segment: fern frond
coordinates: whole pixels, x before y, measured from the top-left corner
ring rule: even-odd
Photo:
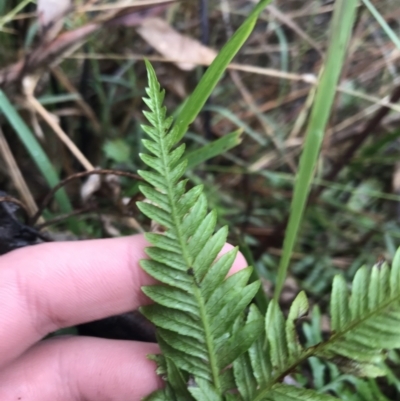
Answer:
[[[248,352],[251,364],[246,374],[253,374],[259,389],[254,396],[250,397],[247,388],[244,392],[239,385],[242,398],[246,401],[306,399],[323,401],[325,397],[314,391],[315,398],[302,393],[291,386],[278,387],[281,395],[276,393],[276,386],[305,360],[313,356],[317,356],[333,362],[342,370],[355,376],[374,377],[386,375],[383,363],[388,350],[400,348],[400,249],[396,254],[391,269],[387,264],[373,267],[370,272],[365,266],[359,270],[354,278],[351,295],[344,279],[340,276],[335,277],[331,297],[331,334],[328,340],[307,348],[300,344],[295,327],[296,320],[308,311],[308,303],[305,295],[302,291],[293,302],[286,321],[278,305],[272,300],[269,305],[266,316],[265,333],[253,343]],[[246,355],[242,355],[242,369],[246,364],[245,359]],[[251,311],[248,319],[257,312]]]
[[[359,376],[377,377],[385,374],[380,365],[386,357],[386,351],[400,347],[400,251],[397,252],[391,268],[385,263],[381,266],[375,265],[370,272],[366,267],[360,268],[356,274],[353,283],[351,297],[347,293],[347,285],[342,277],[338,276],[334,278],[331,300],[331,311],[332,317],[331,326],[332,334],[329,341],[317,348],[316,355],[337,361],[341,368]]]
[[[151,125],[142,127],[151,139],[142,141],[150,154],[140,154],[141,158],[152,170],[138,172],[151,186],[141,186],[141,190],[149,202],[137,203],[140,210],[151,219],[163,225],[167,229],[164,234],[148,234],[147,239],[153,246],[145,250],[151,259],[140,262],[143,269],[163,284],[143,288],[144,293],[157,303],[141,309],[145,316],[157,326],[159,343],[164,357],[163,364],[169,383],[173,387],[175,399],[212,400],[218,401],[224,399],[224,393],[232,387],[231,365],[237,357],[247,351],[263,329],[263,317],[257,316],[234,329],[234,325],[257,292],[260,283],[247,284],[252,268],[247,268],[225,279],[237,254],[236,248],[218,258],[227,237],[227,228],[223,227],[216,232],[216,212],[207,213],[207,202],[202,192],[202,186],[197,186],[186,192],[186,181],[182,179],[186,166],[186,160],[182,158],[185,145],[176,146],[176,140],[169,131],[172,119],[166,117],[166,110],[163,105],[164,91],[160,90],[153,68],[147,62],[149,85],[145,102],[151,111],[144,113]],[[196,383],[185,392],[181,385],[190,378]],[[165,399],[165,393],[157,393],[156,399]]]
[[[219,257],[227,236],[227,228],[223,227],[215,232],[217,219],[214,211],[208,212],[202,185],[186,190],[187,181],[182,178],[185,171],[184,145],[177,145],[177,138],[170,132],[171,122],[163,105],[164,96],[151,65],[147,63],[149,82],[145,102],[151,110],[145,113],[150,125],[142,127],[150,139],[142,141],[150,154],[139,155],[151,170],[138,172],[151,185],[139,187],[149,202],[139,202],[138,206],[143,213],[166,228],[163,234],[149,233],[146,238],[153,245],[145,250],[150,259],[140,261],[144,270],[159,281],[159,285],[144,287],[142,291],[156,303],[141,309],[144,315],[155,324],[162,355],[156,357],[158,372],[167,378],[167,389],[152,394],[148,399],[154,401],[289,401],[293,400],[330,401],[336,398],[310,390],[284,384],[285,377],[291,374],[308,358],[316,356],[334,362],[343,370],[359,376],[374,377],[385,373],[381,366],[386,351],[400,347],[400,250],[396,255],[391,270],[386,264],[375,267],[370,271],[362,267],[355,276],[351,295],[344,279],[339,276],[334,279],[331,300],[331,334],[329,339],[307,348],[299,341],[296,328],[297,320],[308,312],[308,299],[303,291],[293,301],[286,319],[277,302],[270,301],[265,318],[254,305],[249,305],[259,287],[259,282],[248,284],[252,268],[246,268],[226,278],[236,256],[237,248]]]

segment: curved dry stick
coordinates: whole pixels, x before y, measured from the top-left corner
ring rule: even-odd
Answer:
[[[34,227],[38,230],[41,230],[46,227],[55,224],[64,220],[71,217],[76,216],[93,211],[96,209],[92,207],[88,207],[81,209],[72,211],[72,212],[60,215],[52,219],[40,224],[39,224]]]
[[[144,181],[140,176],[134,173],[108,169],[98,169],[100,170],[95,170],[78,173],[72,175],[66,178],[50,190],[39,207],[38,211],[31,217],[30,222],[31,225],[34,225],[43,212],[43,211],[48,205],[56,192],[72,180],[96,174],[103,175],[112,175],[123,176],[135,179],[140,181]]]
[[[27,218],[28,217],[29,219],[29,213],[27,208],[25,204],[21,201],[16,198],[6,195],[8,196],[0,196],[0,203],[7,202],[15,204],[21,208],[24,212]]]

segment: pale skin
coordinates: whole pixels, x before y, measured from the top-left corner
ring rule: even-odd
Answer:
[[[155,373],[155,364],[146,358],[146,354],[158,352],[157,345],[139,342],[68,336],[42,340],[48,334],[58,329],[71,326],[136,309],[150,302],[142,293],[140,287],[155,283],[139,266],[139,260],[145,257],[144,249],[148,244],[142,235],[138,235],[125,238],[42,244],[17,250],[0,257],[0,401],[137,401],[163,385]],[[237,271],[246,266],[243,256],[238,254],[231,272]],[[226,244],[222,253],[231,249],[232,245]]]

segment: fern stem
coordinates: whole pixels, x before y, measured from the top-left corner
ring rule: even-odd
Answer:
[[[302,355],[298,357],[298,359],[286,368],[272,377],[268,384],[263,388],[258,391],[255,397],[250,401],[263,401],[270,391],[275,384],[282,382],[285,377],[290,374],[302,363],[312,356],[315,356],[317,348],[326,343],[321,343],[313,347],[308,348]]]
[[[165,173],[164,175],[167,185],[167,195],[173,221],[182,254],[188,270],[191,268],[192,263],[192,259],[188,251],[186,239],[182,233],[181,228],[181,219],[178,212],[174,196],[174,186],[170,179],[171,175],[170,169],[168,166],[168,159],[169,153],[165,143],[166,134],[160,136],[159,146],[160,144],[162,158],[161,158]],[[208,323],[206,307],[201,293],[196,284],[196,277],[194,277],[194,294],[198,304],[204,331],[213,380],[215,387],[220,394],[221,390],[221,385],[219,375],[219,370],[216,358],[213,340],[210,330],[210,325]],[[161,115],[157,114],[158,121],[161,128],[163,124],[163,120]]]
[[[169,204],[171,208],[171,214],[173,219],[174,227],[175,228],[182,253],[182,255],[186,263],[188,270],[191,266],[191,259],[186,246],[186,241],[181,231],[181,224],[174,200],[174,191],[173,186],[170,180],[170,172],[167,161],[168,155],[165,148],[165,144],[162,137],[160,145],[162,150],[162,162],[166,172],[165,177],[167,184],[167,193]]]
[[[181,229],[181,223],[174,199],[174,188],[169,178],[170,176],[170,171],[167,163],[168,155],[165,147],[164,138],[161,139],[160,144],[162,151],[162,162],[166,172],[165,177],[166,178],[168,191],[167,192],[168,199],[175,228],[183,257],[186,263],[188,271],[191,267],[192,261],[188,252],[186,240],[182,234]],[[204,300],[195,282],[196,278],[194,278],[194,285],[193,283],[195,297],[199,306],[200,314],[204,329],[208,353],[212,374],[214,384],[219,393],[220,392],[221,386],[218,366],[216,361],[215,350],[213,346],[213,339],[210,330],[210,326],[208,323],[207,314]]]
[[[207,322],[207,314],[205,305],[204,300],[200,291],[196,286],[194,293],[199,305],[201,319],[204,325],[204,329],[209,358],[213,379],[214,384],[219,394],[221,391],[221,385],[219,375],[219,371],[216,359],[216,356],[213,342],[213,338],[210,331],[210,326]]]

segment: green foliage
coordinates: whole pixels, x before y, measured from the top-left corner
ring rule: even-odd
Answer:
[[[335,3],[330,35],[330,41],[325,64],[320,76],[307,128],[304,147],[300,160],[298,174],[295,184],[291,207],[291,211],[283,245],[283,252],[278,271],[276,290],[274,296],[275,300],[279,299],[293,250],[298,234],[315,171],[320,150],[336,93],[336,87],[338,83],[348,44],[351,34],[356,14],[357,0],[339,0]]]
[[[22,119],[13,105],[9,101],[4,92],[0,89],[0,110],[5,116],[11,124],[22,143],[40,171],[50,187],[56,186],[59,182],[58,174],[42,147],[32,132]],[[61,189],[54,195],[60,207],[61,211],[67,213],[72,211],[72,207],[70,202],[64,189]]]
[[[229,64],[237,53],[241,48],[253,30],[259,15],[272,0],[260,0],[249,15],[231,38],[220,51],[216,58],[208,68],[204,75],[189,98],[184,104],[173,126],[172,131],[177,141],[181,139],[185,134],[189,126],[195,119],[203,107],[218,82],[224,73]]]
[[[297,333],[298,320],[308,313],[308,299],[303,291],[293,301],[286,319],[276,300],[271,300],[264,318],[255,305],[250,304],[259,287],[258,281],[247,285],[252,268],[244,269],[226,278],[238,252],[236,248],[219,257],[227,236],[227,228],[223,227],[216,231],[216,214],[207,210],[207,203],[201,185],[186,190],[187,180],[182,179],[187,163],[184,157],[184,145],[178,145],[176,135],[170,130],[172,123],[163,104],[164,97],[152,66],[147,62],[149,83],[145,102],[151,111],[144,112],[151,125],[142,127],[150,138],[142,141],[149,153],[139,155],[151,170],[139,172],[149,185],[140,188],[148,201],[138,203],[139,209],[151,219],[165,227],[165,233],[148,233],[147,238],[152,245],[146,251],[150,259],[142,260],[141,265],[146,272],[158,280],[160,284],[143,288],[144,293],[156,303],[141,309],[145,316],[155,324],[162,355],[153,357],[159,365],[158,373],[167,379],[166,388],[149,396],[149,400],[215,401],[310,400],[321,401],[338,399],[333,396],[287,384],[283,380],[297,372],[304,362],[313,357],[318,357],[335,364],[342,370],[358,376],[375,377],[387,374],[382,366],[387,351],[400,347],[400,250],[396,256],[392,268],[385,264],[376,266],[370,271],[363,266],[355,275],[351,296],[344,278],[338,276],[334,279],[331,300],[331,332],[327,340],[306,346],[300,342]]]
[[[392,29],[375,7],[371,1],[367,0],[362,0],[362,1],[379,24],[395,46],[399,49],[400,49],[400,40],[398,36]]]
[[[191,152],[186,155],[188,161],[187,168],[189,169],[193,168],[206,161],[214,157],[222,154],[226,152],[232,148],[240,144],[241,140],[241,130],[237,130],[218,139],[196,150]]]
[[[120,139],[115,139],[113,140],[108,140],[103,146],[103,150],[107,157],[118,163],[122,163],[130,161],[130,148],[128,144],[124,140]]]
[[[349,297],[346,284],[341,276],[336,276],[334,280],[331,301],[331,327],[332,335],[328,343],[315,354],[333,359],[339,357],[342,368],[358,375],[372,377],[382,376],[386,373],[382,368],[382,363],[386,357],[384,350],[400,348],[400,255],[398,251],[391,270],[387,264],[374,266],[371,272],[365,267],[359,269],[354,279],[352,289],[352,296]]]

